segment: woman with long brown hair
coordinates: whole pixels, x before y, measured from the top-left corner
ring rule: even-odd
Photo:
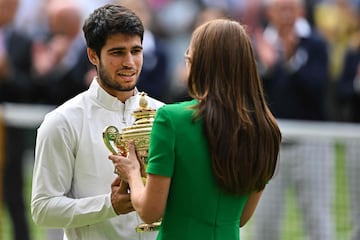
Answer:
[[[147,169],[147,178],[145,187],[141,179],[140,166],[131,143],[129,157],[114,155],[109,156],[121,178],[129,183],[133,206],[145,222],[150,223],[162,218],[162,222],[157,239],[205,239],[239,239],[239,227],[244,225],[253,213],[267,182],[271,179],[275,171],[281,139],[281,134],[276,121],[268,109],[257,70],[253,48],[244,27],[237,22],[229,19],[218,19],[204,23],[195,30],[185,56],[189,72],[188,83],[189,93],[193,100],[164,106],[157,111],[152,131]]]

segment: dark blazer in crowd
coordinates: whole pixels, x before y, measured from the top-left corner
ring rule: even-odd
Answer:
[[[147,50],[144,49],[144,59],[142,71],[140,75],[139,80],[137,84],[137,88],[141,91],[145,91],[148,95],[157,99],[161,101],[165,102],[169,94],[168,91],[169,84],[168,77],[169,60],[166,53],[166,46],[164,42],[159,38],[153,35],[153,47]]]
[[[4,47],[7,55],[8,66],[9,72],[6,77],[0,76],[0,102],[14,102],[19,103],[24,102],[28,102],[32,100],[32,93],[33,85],[31,76],[32,62],[31,52],[32,46],[32,42],[30,38],[20,32],[18,32],[13,28],[10,27],[3,30]]]
[[[329,77],[328,74],[328,51],[326,42],[313,28],[307,35],[301,36],[297,47],[291,61],[286,63],[280,59],[263,77],[265,91],[273,114],[278,118],[306,120],[325,120],[324,100]]]
[[[5,137],[4,168],[0,175],[3,182],[3,198],[4,204],[8,210],[13,230],[14,239],[30,240],[30,235],[29,226],[26,214],[24,191],[23,168],[23,157],[28,144],[29,135],[25,128],[10,125],[5,125]],[[0,104],[5,102],[16,103],[28,103],[32,101],[33,85],[31,76],[32,68],[32,40],[22,33],[17,31],[9,25],[1,30],[3,42],[1,47],[5,51],[6,61],[5,73],[0,73]]]

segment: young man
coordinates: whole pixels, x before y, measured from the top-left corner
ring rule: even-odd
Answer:
[[[102,130],[109,125],[114,125],[121,129],[132,124],[134,120],[132,113],[137,108],[140,97],[135,87],[142,68],[143,60],[142,44],[144,28],[142,22],[131,10],[119,5],[106,5],[95,10],[85,22],[83,29],[88,49],[88,56],[91,63],[96,66],[97,74],[88,90],[71,99],[47,115],[38,130],[36,146],[31,207],[33,220],[39,225],[48,227],[63,228],[65,233],[64,239],[108,240],[119,239],[152,239],[156,237],[156,232],[138,234],[134,231],[140,220],[134,211],[130,200],[130,196],[125,185],[118,181],[113,181],[116,177],[112,163],[106,159],[109,153],[102,140]],[[148,97],[148,107],[157,108],[164,104],[159,101]]]

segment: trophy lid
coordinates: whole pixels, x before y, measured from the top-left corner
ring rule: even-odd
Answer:
[[[123,156],[128,150],[128,140],[134,140],[137,152],[147,152],[148,148],[149,148],[150,134],[156,111],[156,109],[148,108],[148,102],[146,98],[147,94],[144,92],[140,93],[139,107],[131,114],[135,117],[135,121],[133,125],[123,128],[121,133],[115,126],[109,126],[104,129],[103,134],[103,139],[107,147],[111,152],[115,153],[120,152]],[[139,156],[145,161],[148,153],[140,153]],[[112,145],[116,146],[115,149]]]
[[[145,92],[141,92],[140,94],[139,107],[131,114],[135,117],[135,121],[134,124],[128,127],[123,128],[122,130],[122,134],[125,135],[132,134],[136,132],[144,134],[148,133],[149,134],[151,130],[152,124],[154,120],[156,109],[149,108],[147,98],[146,100],[147,95]]]

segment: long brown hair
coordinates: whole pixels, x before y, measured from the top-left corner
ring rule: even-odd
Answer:
[[[235,194],[243,194],[262,190],[273,175],[275,171],[281,139],[281,133],[275,119],[268,108],[264,95],[255,60],[254,52],[249,38],[243,26],[238,22],[228,19],[217,19],[205,23],[197,28],[193,33],[189,49],[191,62],[188,82],[189,94],[200,102],[196,107],[196,117],[201,117],[203,121],[204,132],[208,140],[211,153],[213,174],[224,191]]]

